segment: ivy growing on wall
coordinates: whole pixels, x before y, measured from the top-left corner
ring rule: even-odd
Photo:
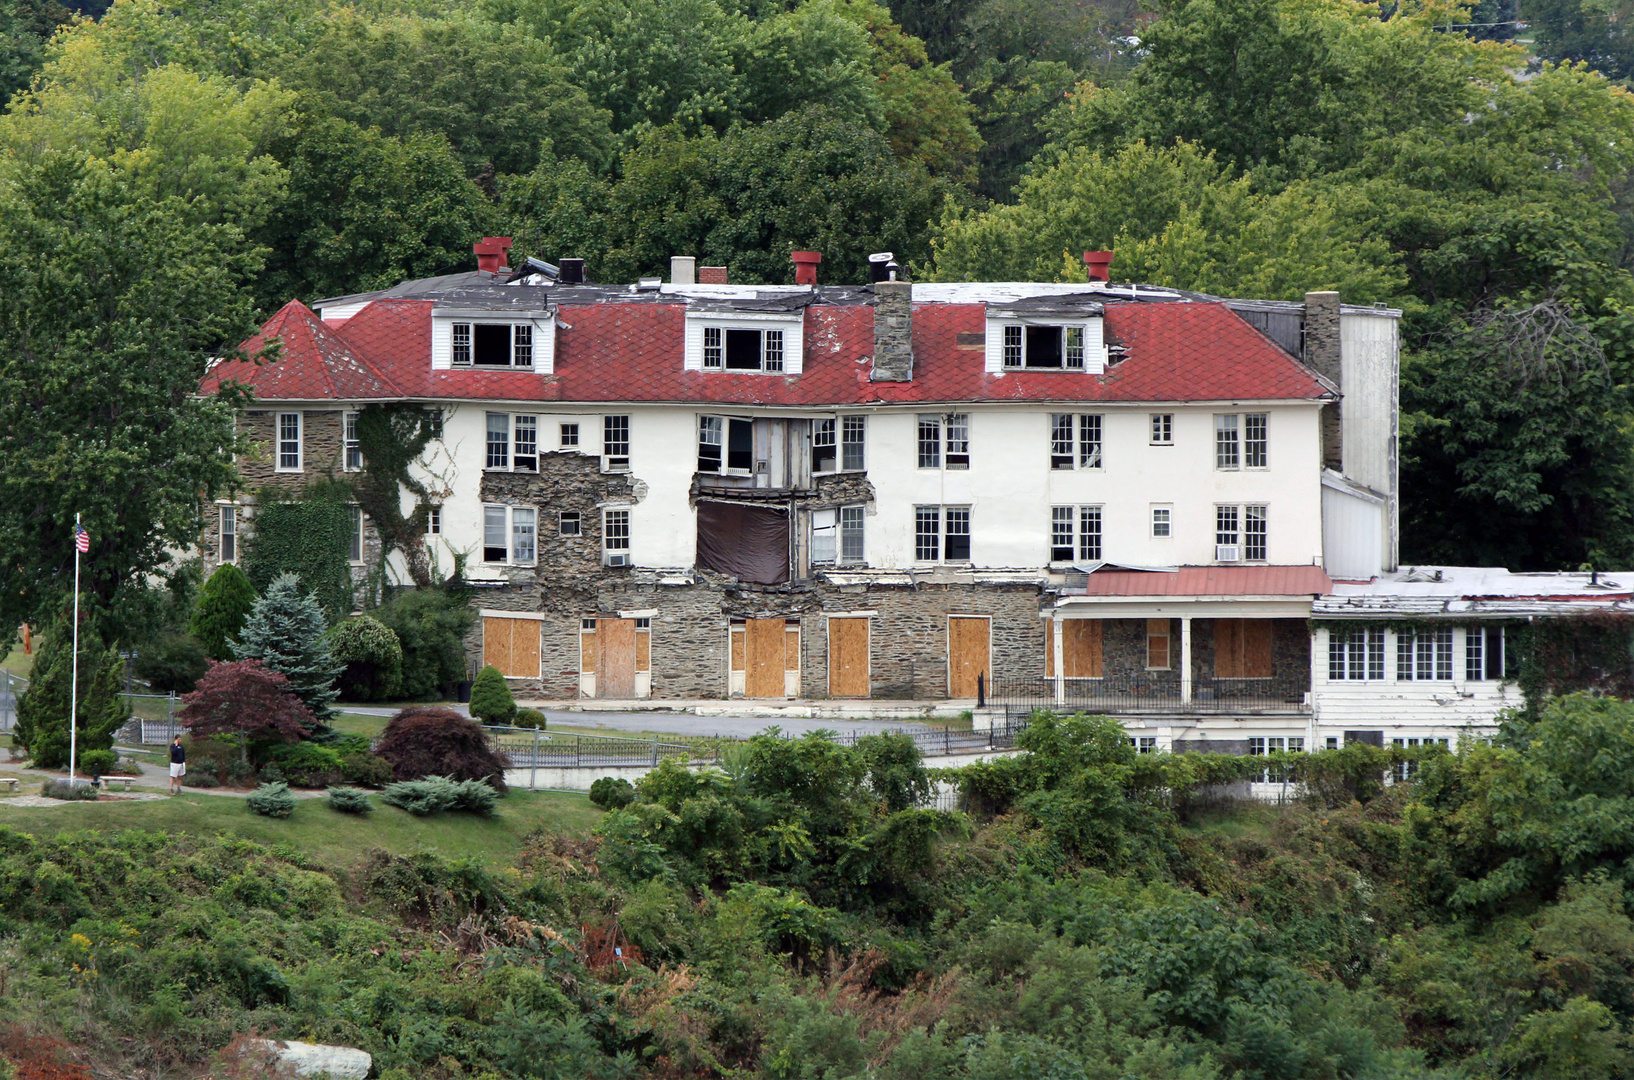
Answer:
[[[1524,695],[1529,713],[1536,714],[1547,698],[1585,690],[1625,699],[1634,699],[1634,616],[1611,611],[1579,616],[1544,618],[1518,626],[1514,632],[1520,650],[1521,662],[1518,683]]]
[[[257,508],[246,544],[244,570],[257,592],[263,595],[279,574],[289,572],[298,575],[303,591],[315,592],[331,625],[353,611],[354,601],[348,554],[352,523],[349,486],[325,480],[309,485],[295,501],[268,490],[257,494]]]
[[[351,487],[356,502],[373,523],[381,539],[381,566],[393,551],[401,551],[410,579],[420,588],[436,584],[425,541],[429,509],[436,500],[426,484],[412,474],[411,467],[419,463],[428,445],[443,434],[440,414],[410,403],[366,404],[358,414],[357,433],[364,469],[356,474]],[[402,511],[404,491],[413,496],[413,511],[405,515]]]

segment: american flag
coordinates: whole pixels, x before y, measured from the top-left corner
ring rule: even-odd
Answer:
[[[75,543],[76,549],[80,554],[88,553],[90,546],[90,541],[89,536],[85,529],[81,526],[76,524],[75,531]]]

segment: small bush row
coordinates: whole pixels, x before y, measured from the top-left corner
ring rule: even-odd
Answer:
[[[499,796],[493,787],[481,780],[467,780],[457,781],[447,777],[433,776],[418,780],[396,782],[387,786],[381,794],[382,801],[420,817],[441,812],[466,812],[486,817],[494,814]]]

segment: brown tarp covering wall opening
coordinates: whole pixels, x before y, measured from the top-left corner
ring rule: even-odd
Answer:
[[[789,581],[790,526],[787,510],[715,501],[700,501],[697,505],[697,566],[732,575],[741,581],[763,584],[780,584]]]

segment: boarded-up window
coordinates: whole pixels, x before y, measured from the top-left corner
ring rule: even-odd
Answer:
[[[729,634],[730,640],[730,670],[735,672],[745,670],[745,623],[737,622],[731,625]]]
[[[580,671],[586,673],[594,673],[596,669],[596,619],[582,619],[581,624],[581,660]]]
[[[763,584],[780,584],[789,581],[790,528],[788,511],[766,507],[705,500],[697,504],[697,535],[696,558],[699,567],[731,575],[741,581]]]
[[[788,625],[785,631],[785,670],[789,672],[797,672],[801,669],[800,658],[800,628],[795,625]]]
[[[1062,642],[1063,670],[1066,678],[1102,678],[1103,635],[1101,619],[1069,619],[1062,621]],[[1054,678],[1054,620],[1046,621],[1045,638],[1046,650],[1045,671],[1046,677]]]
[[[650,672],[651,640],[651,618],[640,618],[635,620],[635,671],[640,672]]]
[[[1272,676],[1272,639],[1273,623],[1269,620],[1245,620],[1219,619],[1214,621],[1215,675],[1220,678],[1268,678]]]
[[[1170,651],[1170,619],[1147,619],[1147,668],[1165,670],[1171,668]]]
[[[785,674],[788,651],[786,625],[783,619],[751,619],[746,621],[745,644],[745,695],[752,698],[780,698],[786,696]]]
[[[538,678],[540,673],[540,621],[487,616],[484,620],[483,649],[484,663],[493,666],[507,677]]]

